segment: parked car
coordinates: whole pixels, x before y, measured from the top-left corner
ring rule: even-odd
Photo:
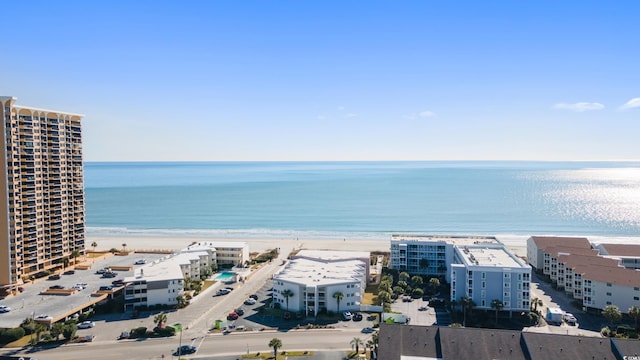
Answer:
[[[196,352],[197,350],[197,348],[195,346],[191,345],[183,345],[177,349],[173,354],[173,356],[178,356],[188,354],[192,354]]]
[[[225,287],[224,289],[228,290],[230,292],[234,290],[234,288],[232,287]]]
[[[252,305],[256,304],[256,300],[252,298],[249,298],[244,301],[245,306],[246,305]]]
[[[577,321],[573,314],[569,313],[565,313],[564,318],[565,322],[570,325],[576,325]]]
[[[375,330],[373,328],[369,327],[364,327],[366,328],[363,328],[361,332],[365,334],[373,333]]]
[[[245,312],[243,308],[238,308],[234,311],[240,316],[244,315]]]
[[[96,272],[96,274],[103,274],[108,271],[110,271],[109,268],[101,268],[103,269],[98,269]]]
[[[227,319],[230,320],[236,320],[240,317],[239,316],[236,312],[232,312],[228,314]]]
[[[109,272],[104,272],[102,275],[103,278],[113,278],[117,276],[118,275],[114,272],[108,271]]]
[[[77,325],[77,328],[80,329],[84,329],[93,328],[95,325],[95,323],[91,321],[84,321]]]
[[[71,275],[75,274],[75,270],[68,270],[63,273],[65,275]]]
[[[147,263],[146,259],[140,259],[136,261],[135,264],[136,265],[142,265]]]
[[[258,296],[257,294],[253,294],[248,297],[252,298],[257,301],[259,297]]]
[[[58,280],[62,277],[58,274],[53,274],[48,277],[49,280]]]
[[[11,311],[11,308],[7,306],[1,305],[0,306],[0,313],[6,313]]]
[[[358,312],[352,315],[353,322],[354,321],[361,321],[363,320],[363,316],[362,313]]]
[[[99,290],[102,291],[109,291],[113,290],[113,287],[111,286],[100,286]]]
[[[120,279],[112,281],[112,285],[115,286],[120,286],[124,285],[124,281],[123,279]]]
[[[53,285],[48,288],[50,289],[54,289],[52,290],[59,289],[64,289],[64,286],[60,285]]]
[[[342,317],[344,321],[347,321],[352,320],[352,314],[348,311],[346,311],[342,313]]]
[[[36,318],[34,319],[39,320],[51,320],[54,318],[50,316],[45,314],[41,314],[34,317]]]

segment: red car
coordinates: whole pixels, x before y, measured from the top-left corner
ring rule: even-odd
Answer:
[[[227,319],[230,320],[236,320],[240,317],[239,316],[236,312],[232,312],[228,314]]]

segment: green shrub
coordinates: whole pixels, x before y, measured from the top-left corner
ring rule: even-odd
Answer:
[[[146,334],[147,328],[145,327],[139,327],[131,330],[131,336],[135,338],[144,337]]]
[[[9,329],[5,331],[0,331],[0,343],[6,344],[17,340],[25,336],[25,329],[21,327],[17,327],[15,328]]]
[[[158,327],[154,328],[154,333],[155,335],[165,337],[174,336],[176,332],[175,328],[171,326],[167,326],[163,328]]]

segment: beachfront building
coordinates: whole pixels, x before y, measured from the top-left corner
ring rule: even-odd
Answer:
[[[329,264],[336,262],[341,262],[347,260],[358,260],[365,264],[365,269],[366,279],[369,279],[370,271],[370,252],[362,251],[339,251],[317,250],[311,250],[307,249],[298,251],[296,254],[291,256],[291,259],[306,259],[323,261]]]
[[[475,236],[420,235],[399,235],[392,235],[391,243],[390,268],[400,271],[405,271],[412,275],[424,275],[444,278],[449,283],[451,279],[450,276],[449,265],[454,263],[454,248],[457,246],[465,246],[483,244],[501,244],[495,237]]]
[[[450,300],[459,302],[463,298],[469,298],[474,302],[477,309],[491,310],[494,300],[499,300],[502,305],[502,310],[511,313],[515,312],[530,311],[530,291],[531,267],[500,244],[473,244],[453,247],[454,253],[453,262],[450,266],[451,287]]]
[[[621,266],[630,269],[640,269],[640,245],[634,244],[600,244],[595,248],[597,248],[601,256],[614,259],[619,260]]]
[[[354,259],[329,261],[320,259],[302,258],[297,258],[289,261],[283,269],[273,277],[273,302],[278,304],[281,308],[294,312],[302,312],[307,316],[314,316],[323,311],[339,312],[348,311],[356,311],[360,310],[361,299],[364,293],[367,278],[366,271],[366,262]]]
[[[135,308],[145,306],[164,305],[173,306],[178,305],[178,296],[184,296],[184,275],[179,262],[173,257],[168,257],[158,260],[134,270],[134,276],[125,278],[125,311],[133,311]]]
[[[529,264],[533,267],[534,271],[541,273],[555,279],[557,276],[557,258],[558,254],[570,254],[575,253],[584,254],[592,251],[592,247],[587,238],[579,237],[566,237],[544,236],[532,236],[527,239],[527,259]]]
[[[228,268],[236,266],[243,266],[250,259],[249,246],[247,242],[229,242],[209,241],[195,242],[181,251],[182,253],[189,252],[207,252],[218,268]]]
[[[617,305],[621,312],[625,312],[632,306],[640,306],[640,273],[635,267],[636,247],[617,244],[609,244],[593,247],[589,241],[585,238],[545,237],[535,236],[527,240],[527,254],[530,264],[537,268],[539,272],[548,276],[550,281],[572,298],[580,301],[586,309],[601,310],[610,305]]]
[[[81,122],[83,115],[16,105],[16,97],[0,96],[0,113],[3,127],[1,136],[3,143],[0,149],[0,230],[0,297],[10,295],[24,282],[45,271],[61,267],[64,260],[74,254],[82,255],[85,250],[84,198]]]

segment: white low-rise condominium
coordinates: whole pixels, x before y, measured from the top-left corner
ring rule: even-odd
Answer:
[[[178,296],[184,296],[184,275],[179,264],[175,259],[167,257],[152,262],[144,266],[134,270],[134,276],[123,279],[127,284],[125,288],[125,311],[132,311],[137,307],[159,305],[178,305]]]
[[[361,299],[365,289],[367,277],[366,272],[366,263],[361,260],[334,260],[330,261],[318,259],[298,258],[289,261],[282,271],[275,275],[273,281],[273,302],[280,304],[281,308],[294,312],[302,312],[307,316],[314,316],[323,311],[338,312],[360,310]]]

